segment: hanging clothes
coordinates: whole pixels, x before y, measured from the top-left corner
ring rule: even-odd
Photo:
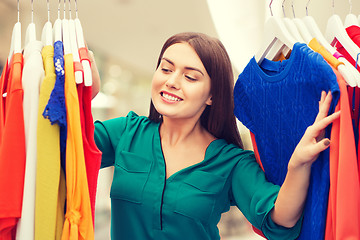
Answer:
[[[50,239],[55,239],[56,221],[58,204],[60,176],[60,132],[59,125],[50,123],[49,119],[45,119],[42,114],[50,97],[51,92],[54,87],[56,79],[54,63],[53,59],[54,55],[54,49],[52,45],[47,45],[42,50],[42,56],[45,73],[45,77],[42,82],[40,89],[37,134],[37,160],[36,183],[36,196],[35,219],[35,240]]]
[[[51,93],[49,101],[44,110],[43,115],[44,117],[49,119],[52,124],[58,124],[60,127],[60,141],[61,161],[61,165],[65,172],[66,141],[67,137],[67,123],[66,114],[67,114],[65,102],[65,95],[64,91],[65,85],[64,55],[63,54],[63,45],[62,41],[56,41],[54,44],[54,64],[55,68],[56,80],[55,85]]]
[[[36,175],[37,153],[37,122],[38,108],[40,84],[44,76],[44,71],[41,53],[43,46],[42,41],[31,41],[24,47],[24,63],[22,75],[22,85],[24,93],[23,103],[25,136],[26,146],[26,161],[25,170],[24,189],[22,205],[22,213],[17,225],[16,239],[26,239],[30,240],[34,239],[35,215],[35,193]]]
[[[1,146],[2,137],[4,129],[5,115],[6,99],[7,93],[7,89],[9,70],[8,61],[6,61],[6,63],[3,69],[0,80],[0,84],[1,90],[0,95],[1,93],[0,100],[0,144]]]
[[[360,90],[358,87],[352,88],[341,83],[341,105],[337,108],[341,108],[341,113],[340,120],[333,123],[333,125],[338,131],[332,133],[332,138],[336,144],[333,148],[330,148],[330,152],[335,158],[331,159],[330,172],[330,180],[333,187],[330,190],[325,240],[354,238],[352,239],[360,239],[360,233],[359,229],[360,221],[360,201],[359,162],[356,149],[358,145],[359,131],[359,127]],[[346,32],[356,45],[360,46],[360,29],[357,25],[346,28]],[[344,47],[337,41],[335,45],[338,51],[351,63],[359,70],[358,63],[352,58]],[[338,79],[343,79],[339,75]]]
[[[360,88],[352,88],[348,88],[349,93],[349,97],[351,104],[353,125],[355,136],[355,144],[358,145],[359,134],[359,130],[358,125],[360,119],[359,115],[360,105]],[[335,46],[338,52],[344,56],[348,61],[360,71],[358,64],[355,59],[353,59],[346,49],[342,46],[340,42],[335,42]],[[354,42],[356,44],[359,46],[359,39],[360,34],[357,30],[357,26],[351,26],[345,29],[349,36]]]
[[[332,91],[333,101],[330,112],[333,112],[339,96],[339,88],[336,81],[336,77],[331,68],[318,53],[315,53],[304,44],[296,43],[293,48],[290,58],[281,62],[274,62],[264,59],[260,67],[253,57],[239,77],[235,85],[234,93],[235,109],[235,115],[255,136],[260,158],[268,180],[279,185],[283,184],[287,171],[287,165],[292,153],[307,127],[311,125],[315,119],[318,109],[318,101],[322,91]],[[323,239],[325,224],[329,186],[328,159],[328,151],[324,151],[313,164],[310,180],[310,184],[303,216],[304,218],[302,228],[299,239]]]
[[[333,69],[337,76],[339,86],[341,91],[339,102],[336,107],[336,111],[341,110],[340,118],[334,121],[332,125],[330,155],[330,185],[325,240],[340,239],[360,239],[360,220],[359,216],[360,200],[359,173],[357,167],[355,142],[352,124],[350,106],[347,92],[346,83],[338,71]]]
[[[95,220],[95,206],[97,186],[98,176],[99,171],[101,163],[102,152],[98,149],[94,140],[94,130],[95,128],[91,110],[92,90],[92,86],[85,86],[84,80],[82,84],[77,84],[77,89],[79,98],[81,125],[85,158],[85,161],[87,176],[89,191],[92,213],[93,224]],[[87,61],[91,64],[89,59],[88,52],[87,48],[80,48],[79,53],[81,62]]]
[[[67,133],[66,156],[66,181],[67,191],[66,210],[65,221],[62,236],[62,240],[82,239],[86,240],[90,240],[94,239],[94,234],[89,193],[87,180],[82,136],[80,118],[78,93],[77,95],[74,73],[72,54],[67,54],[64,56],[65,66],[65,95],[67,111]]]
[[[82,134],[84,151],[86,169],[90,200],[91,205],[93,224],[95,219],[95,205],[98,174],[100,168],[101,160],[101,152],[97,147],[94,141],[94,124],[91,110],[92,86],[87,87],[82,83],[77,85],[77,89],[79,98],[80,112]]]
[[[21,82],[23,63],[23,55],[20,53],[15,53],[12,58],[6,92],[5,101],[5,107],[0,110],[5,112],[1,115],[6,118],[1,119],[1,124],[2,132],[0,150],[0,192],[4,197],[0,197],[0,239],[5,240],[11,240],[15,238],[16,226],[18,220],[21,216],[22,205],[24,184],[25,166],[25,135],[23,109],[23,91]],[[5,92],[3,88],[1,92]]]

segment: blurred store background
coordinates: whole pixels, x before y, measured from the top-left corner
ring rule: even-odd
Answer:
[[[147,115],[150,101],[150,84],[160,49],[165,40],[170,36],[176,33],[186,31],[199,31],[221,39],[228,51],[234,67],[235,79],[255,53],[261,43],[264,22],[270,14],[269,1],[257,0],[248,1],[242,0],[140,0],[77,0],[77,12],[75,5],[75,0],[66,0],[66,13],[68,19],[69,15],[68,9],[70,5],[73,19],[77,13],[83,28],[85,39],[90,49],[94,52],[101,77],[101,91],[92,103],[94,119],[104,120],[118,116],[124,116],[132,109],[140,115]],[[100,170],[98,186],[95,225],[96,240],[109,240],[110,222],[110,201],[109,194],[113,169],[109,168]],[[3,66],[9,53],[12,29],[17,20],[18,14],[16,0],[0,0],[0,71]],[[253,233],[249,224],[238,209],[233,208],[224,215],[219,225],[222,239],[227,240],[238,239],[262,239]],[[22,25],[22,44],[25,40],[25,31],[32,18],[32,10],[37,33],[37,39],[41,39],[41,31],[48,18],[47,0],[19,0],[19,18]],[[324,34],[327,20],[334,13],[338,14],[343,20],[350,10],[350,5],[348,1],[314,0],[309,3],[308,13],[313,16]],[[274,0],[272,6],[273,14],[278,16],[297,17],[305,17],[307,0]],[[49,0],[50,20],[53,24],[58,15],[59,0]],[[239,122],[239,126],[247,148],[251,149],[247,131]],[[353,1],[351,11],[356,15],[360,14],[360,1]],[[60,17],[63,18],[64,10],[64,1],[60,0]]]

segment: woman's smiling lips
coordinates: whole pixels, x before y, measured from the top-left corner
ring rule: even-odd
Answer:
[[[175,95],[165,91],[163,91],[159,94],[161,95],[163,100],[167,102],[172,103],[178,102],[183,100],[183,99]]]

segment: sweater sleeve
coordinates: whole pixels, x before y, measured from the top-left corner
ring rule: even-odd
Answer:
[[[230,197],[232,203],[236,205],[244,215],[250,223],[258,229],[260,229],[267,239],[285,240],[296,239],[300,232],[302,217],[293,228],[288,228],[278,225],[272,221],[270,213],[274,206],[280,187],[267,181],[263,171],[261,169],[257,163],[253,154],[251,155],[245,155],[237,164],[233,172],[231,181],[232,181]]]

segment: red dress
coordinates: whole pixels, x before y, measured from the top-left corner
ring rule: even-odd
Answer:
[[[23,64],[23,57],[21,53],[14,54],[10,69],[8,81],[6,85],[6,73],[1,80],[5,80],[4,85],[2,81],[1,86],[8,89],[1,89],[2,93],[7,92],[6,100],[2,98],[1,113],[1,121],[0,126],[1,130],[0,153],[0,197],[0,224],[0,240],[15,239],[16,227],[17,222],[21,215],[25,168],[25,137],[23,111],[23,92],[21,80]],[[8,71],[5,67],[4,72]]]

